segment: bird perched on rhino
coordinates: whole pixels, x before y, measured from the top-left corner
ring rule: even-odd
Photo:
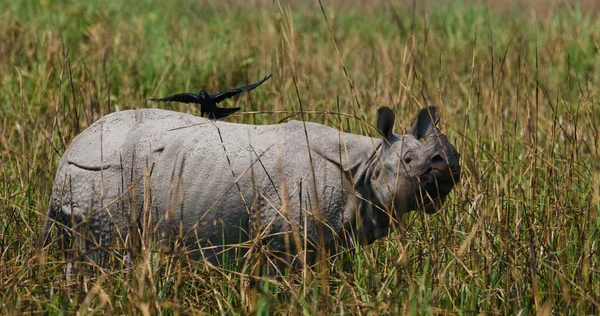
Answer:
[[[218,103],[226,99],[237,95],[243,92],[252,90],[259,86],[271,77],[271,74],[262,79],[261,81],[245,86],[227,90],[214,94],[209,94],[204,90],[200,90],[199,94],[189,93],[183,93],[177,94],[163,98],[152,98],[149,100],[160,102],[169,102],[171,101],[176,102],[200,104],[201,116],[207,115],[208,118],[215,119],[226,117],[240,110],[240,107],[232,108],[225,108],[217,107]]]

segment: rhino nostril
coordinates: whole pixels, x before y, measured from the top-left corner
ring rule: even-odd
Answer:
[[[441,155],[440,154],[436,154],[432,157],[431,162],[432,164],[445,163],[445,161]]]

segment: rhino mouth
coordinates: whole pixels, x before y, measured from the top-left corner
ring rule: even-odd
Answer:
[[[431,168],[420,177],[420,192],[418,193],[417,204],[419,204],[419,208],[424,210],[428,214],[433,214],[439,211],[444,203],[447,196],[450,193],[454,186],[460,182],[460,177],[461,167],[448,168],[450,167],[441,168],[437,168]]]
[[[426,185],[429,182],[448,183],[457,184],[460,182],[461,172],[461,167],[443,167],[433,166],[435,167],[430,167],[418,177],[421,183]]]
[[[433,175],[437,181],[457,183],[461,182],[460,181],[461,171],[461,167],[452,167],[454,168],[447,167],[443,168],[437,167],[433,167],[430,173],[433,173]]]

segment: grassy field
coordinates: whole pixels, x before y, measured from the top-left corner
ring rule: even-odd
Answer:
[[[412,314],[536,314],[600,314],[600,132],[600,104],[597,94],[600,83],[600,8],[595,1],[510,1],[508,6],[474,1],[324,1],[322,9],[318,2],[236,1],[37,1],[1,1],[0,27],[0,314],[43,312],[51,314],[103,312],[113,314],[203,313]],[[148,98],[204,88],[211,92],[253,82],[272,72],[273,78],[261,87],[226,104],[240,106],[243,112],[228,121],[259,124],[277,123],[302,109],[309,111],[308,120],[333,125],[339,117],[326,111],[347,113],[344,128],[355,133],[372,134],[362,122],[375,123],[377,106],[388,105],[398,112],[397,133],[406,132],[419,108],[438,104],[443,116],[441,125],[462,156],[463,178],[440,213],[429,216],[414,211],[404,218],[404,229],[354,254],[354,273],[311,270],[250,286],[244,272],[226,271],[152,252],[136,261],[133,272],[101,268],[94,274],[66,282],[62,278],[62,261],[51,246],[46,252],[37,246],[58,162],[73,137],[103,115],[117,110],[157,107],[199,114],[199,109],[183,104],[148,102]]]

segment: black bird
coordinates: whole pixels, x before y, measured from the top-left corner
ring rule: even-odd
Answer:
[[[176,102],[200,104],[201,115],[207,114],[208,118],[213,119],[223,118],[240,110],[240,107],[232,108],[223,108],[217,107],[217,103],[218,103],[226,99],[237,95],[242,92],[252,90],[259,86],[273,75],[270,75],[265,77],[260,81],[250,85],[223,91],[213,95],[208,94],[205,90],[200,90],[198,95],[191,93],[182,93],[159,99],[150,99],[151,101],[164,102],[172,101]]]

